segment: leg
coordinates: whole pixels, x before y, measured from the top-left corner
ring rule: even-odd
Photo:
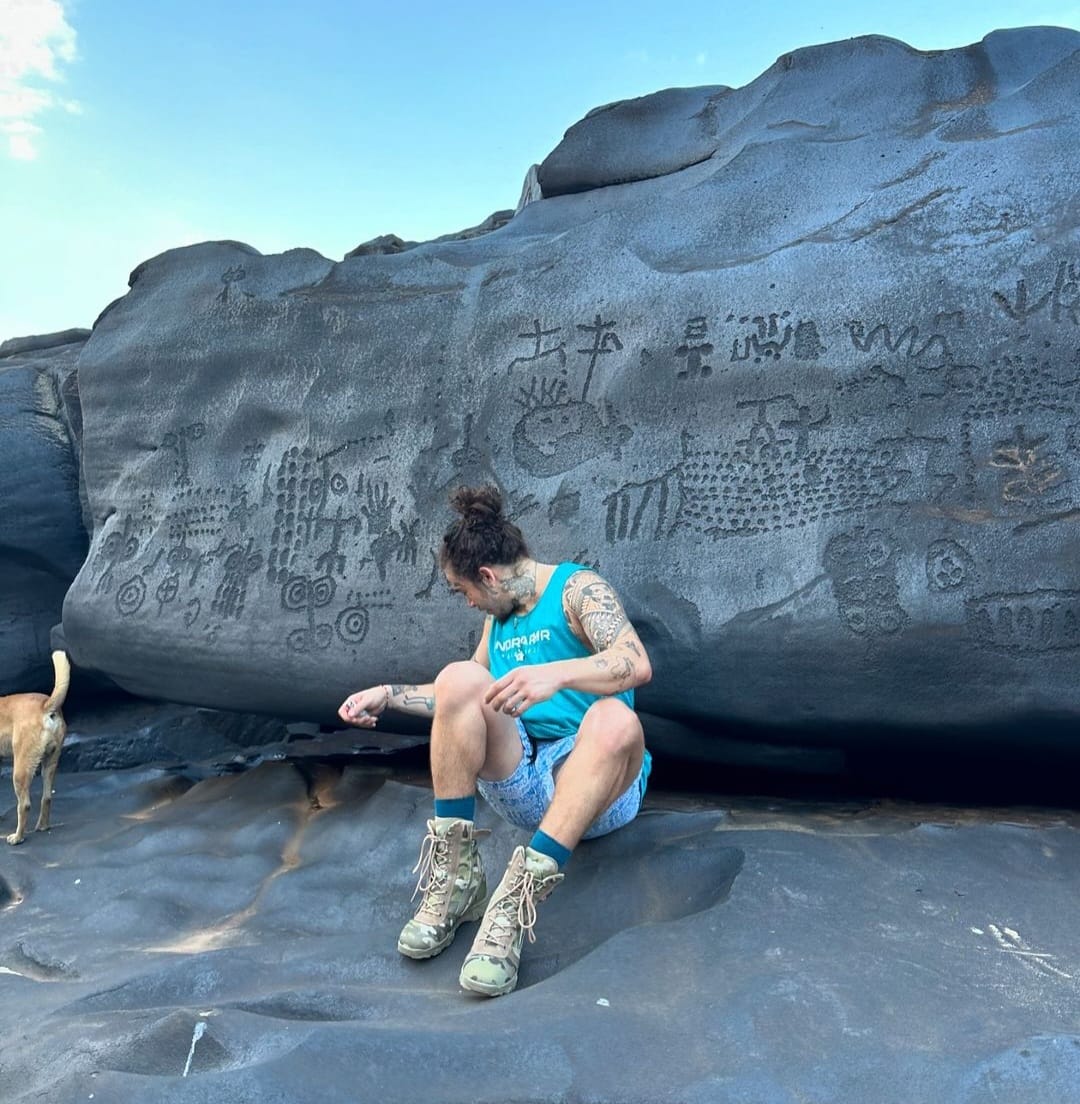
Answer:
[[[596,818],[634,783],[641,769],[644,753],[644,738],[641,725],[635,713],[619,700],[608,698],[594,703],[583,719],[574,748],[558,770],[552,802],[538,828],[570,851],[574,848]]]
[[[435,680],[435,712],[430,745],[432,779],[436,799],[473,795],[477,777],[500,779],[508,777],[514,772],[523,755],[515,721],[507,715],[495,712],[482,701],[484,693],[493,680],[489,672],[477,662],[465,661],[449,664]]]
[[[604,699],[591,706],[582,721],[573,749],[557,769],[552,800],[538,827],[566,850],[571,850],[599,816],[636,782],[643,763],[644,741],[641,726],[634,712],[616,699]],[[518,847],[491,899],[470,952],[461,969],[458,982],[466,989],[489,997],[508,993],[516,987],[522,946],[526,938],[532,941],[537,904],[546,898],[563,878],[555,860],[530,848]]]
[[[42,767],[42,791],[39,808],[39,816],[35,827],[35,831],[47,830],[49,826],[54,781],[63,745],[58,744],[54,750],[46,755]]]
[[[13,734],[13,782],[17,806],[17,824],[15,832],[6,837],[7,842],[13,846],[22,842],[26,835],[30,806],[30,786],[38,765],[39,759],[35,754],[28,754],[26,748],[30,742],[26,738],[20,739],[18,731]]]
[[[516,721],[487,707],[482,698],[493,677],[478,663],[467,661],[448,665],[435,680],[436,707],[430,745],[431,767],[437,812],[441,803],[475,798],[477,777],[502,778],[513,774],[523,756]],[[436,956],[451,943],[461,922],[480,918],[488,895],[486,878],[476,841],[479,836],[468,813],[461,816],[431,819],[416,868],[420,875],[415,892],[423,894],[420,906],[402,930],[397,944],[399,952],[416,960]]]

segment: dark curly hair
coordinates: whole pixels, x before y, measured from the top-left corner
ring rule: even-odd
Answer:
[[[474,582],[479,581],[479,569],[481,565],[511,564],[530,554],[520,529],[503,515],[503,498],[497,487],[489,485],[478,487],[458,487],[449,496],[451,506],[460,517],[451,524],[444,535],[440,552],[440,563],[444,569],[448,567],[459,577]]]

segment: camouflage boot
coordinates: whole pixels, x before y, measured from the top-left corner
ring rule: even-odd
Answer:
[[[525,936],[534,943],[533,929],[536,919],[536,904],[545,899],[563,878],[554,860],[531,849],[519,846],[514,851],[506,871],[489,904],[469,954],[462,967],[459,980],[462,988],[488,996],[508,994],[517,984],[521,947]]]
[[[396,946],[402,954],[415,959],[424,959],[436,956],[451,943],[461,922],[478,919],[483,913],[487,892],[486,878],[476,840],[491,833],[475,829],[470,821],[454,820],[438,828],[435,820],[429,820],[419,859],[412,872],[420,872],[414,895],[422,894],[421,904],[414,916],[403,928]]]

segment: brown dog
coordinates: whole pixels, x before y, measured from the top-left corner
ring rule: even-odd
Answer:
[[[15,832],[6,837],[8,844],[16,845],[25,838],[30,805],[30,785],[39,765],[42,764],[43,787],[39,815],[35,830],[46,830],[49,825],[53,783],[66,732],[66,723],[60,710],[69,688],[70,668],[66,653],[58,649],[52,653],[56,684],[49,697],[39,693],[21,693],[0,697],[0,754],[12,753],[13,759],[13,781],[17,802],[17,824]]]

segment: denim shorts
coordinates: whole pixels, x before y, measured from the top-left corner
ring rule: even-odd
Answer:
[[[512,775],[501,782],[478,779],[477,785],[480,793],[498,816],[516,826],[535,830],[539,825],[553,797],[555,785],[554,771],[573,749],[576,735],[556,740],[537,740],[535,750],[522,721],[518,718],[517,727],[523,750],[522,760]],[[646,751],[638,778],[593,822],[584,834],[584,840],[600,837],[626,825],[635,818],[641,807],[651,766],[651,758]]]

